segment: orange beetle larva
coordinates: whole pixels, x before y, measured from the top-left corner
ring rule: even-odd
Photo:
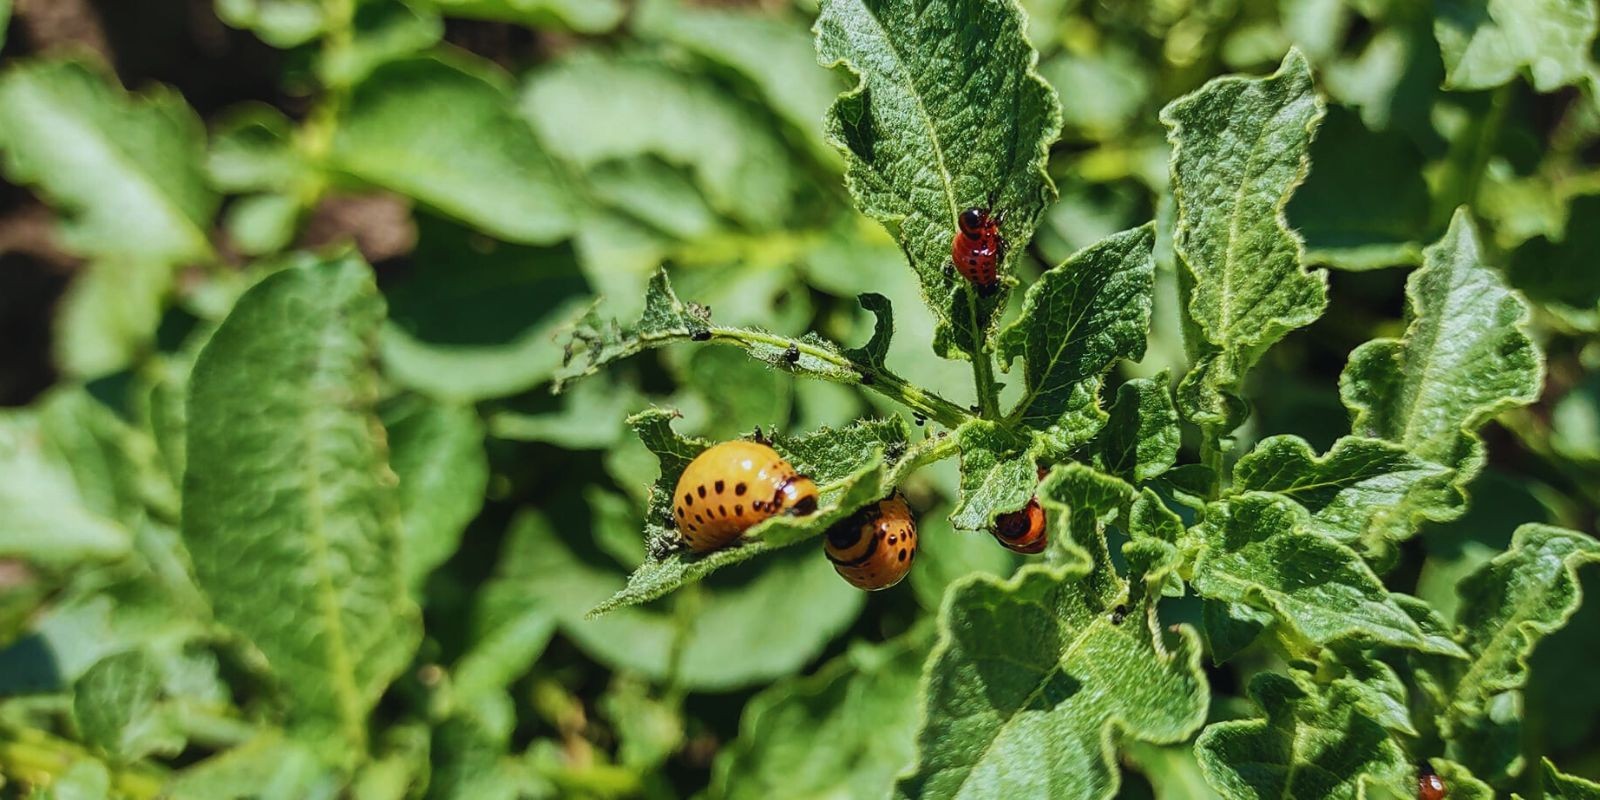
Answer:
[[[811,479],[800,474],[772,448],[760,443],[738,440],[718,444],[704,451],[689,464],[678,480],[674,496],[675,524],[692,551],[704,552],[724,547],[757,523],[781,513],[802,516],[815,512],[818,501],[817,487]]]

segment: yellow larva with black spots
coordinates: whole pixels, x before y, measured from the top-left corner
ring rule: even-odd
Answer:
[[[886,589],[900,582],[909,572],[916,554],[918,539],[913,513],[902,495],[897,494],[871,505],[831,529],[826,536],[824,546],[826,556],[845,580],[856,587],[870,591]]]
[[[721,443],[705,450],[686,467],[676,485],[673,510],[676,526],[691,549],[697,552],[706,552],[726,546],[756,524],[780,513],[801,516],[813,513],[817,509],[818,489],[811,479],[800,474],[772,448],[760,443],[740,440]]]

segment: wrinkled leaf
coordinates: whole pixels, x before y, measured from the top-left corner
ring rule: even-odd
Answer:
[[[1458,211],[1443,239],[1424,252],[1424,265],[1407,280],[1407,330],[1401,339],[1375,339],[1353,350],[1340,380],[1341,397],[1353,415],[1352,432],[1397,443],[1417,457],[1455,470],[1453,489],[1428,493],[1427,502],[1449,508],[1464,504],[1463,486],[1480,472],[1486,455],[1474,430],[1503,410],[1532,402],[1539,392],[1543,374],[1542,355],[1523,330],[1528,312],[1522,300],[1506,288],[1499,273],[1481,263],[1476,233],[1465,210]]]
[[[1245,373],[1268,346],[1320,316],[1326,303],[1326,274],[1303,269],[1301,239],[1286,226],[1282,209],[1309,169],[1308,149],[1324,108],[1313,87],[1309,66],[1299,51],[1291,51],[1276,74],[1262,79],[1223,77],[1168,105],[1161,113],[1173,148],[1172,177],[1177,216],[1174,244],[1188,288],[1185,309],[1199,336],[1189,343],[1197,362],[1178,397],[1187,417],[1208,427],[1230,429],[1241,420],[1235,399]]]
[[[1121,385],[1108,412],[1108,418],[1096,441],[1094,454],[1101,469],[1133,482],[1143,482],[1159,476],[1176,464],[1181,441],[1177,411],[1172,397],[1168,373],[1164,371],[1154,377],[1132,379]]]
[[[390,465],[399,480],[401,538],[408,580],[414,587],[455,552],[465,528],[479,510],[489,478],[489,465],[483,449],[483,423],[471,408],[418,401],[390,409],[384,416],[391,452]]]
[[[1526,68],[1536,89],[1546,92],[1587,79],[1592,73],[1590,53],[1600,16],[1594,4],[1583,0],[1442,0],[1437,5],[1434,27],[1446,69],[1445,86],[1461,90],[1487,89],[1505,83]]]
[[[183,746],[183,736],[174,726],[168,710],[160,706],[161,678],[156,663],[142,651],[137,649],[110,656],[100,661],[78,680],[73,692],[73,710],[78,729],[85,741],[120,763],[135,761],[152,752],[175,754]]]
[[[406,595],[398,498],[375,408],[378,390],[374,355],[384,309],[369,268],[355,259],[309,263],[273,274],[245,293],[199,355],[190,383],[188,453],[184,490],[183,532],[200,582],[220,622],[244,635],[265,656],[289,702],[292,717],[314,740],[329,743],[338,758],[354,758],[366,745],[366,717],[390,681],[409,661],[420,634],[416,609]]]
[[[1045,273],[1027,292],[1020,316],[999,333],[995,348],[1003,369],[1019,356],[1025,363],[1024,392],[1011,418],[1043,433],[1051,448],[1048,455],[1058,459],[1093,436],[1106,420],[1099,398],[1101,378],[1118,359],[1139,360],[1144,354],[1154,290],[1153,223],[1111,236]]]
[[[1060,111],[1055,93],[1035,71],[1037,57],[1022,31],[1023,16],[1013,0],[972,0],[958,4],[872,0],[828,0],[822,4],[816,28],[819,59],[825,66],[845,65],[860,81],[831,106],[824,126],[829,139],[846,158],[848,186],[859,208],[897,233],[936,320],[934,350],[947,357],[978,352],[998,297],[978,298],[960,277],[945,275],[958,215],[969,206],[983,206],[993,193],[995,210],[1006,212],[1001,231],[1015,254],[1030,240],[1038,218],[1055,194],[1044,167],[1047,150],[1060,131]],[[1009,277],[1009,257],[999,274]]]

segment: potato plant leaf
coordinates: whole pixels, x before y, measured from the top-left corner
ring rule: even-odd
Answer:
[[[410,397],[409,401],[384,409],[384,421],[391,448],[390,465],[398,478],[405,568],[410,584],[418,587],[428,574],[458,549],[463,531],[479,510],[489,479],[489,464],[483,447],[484,427],[476,412],[468,407],[433,403]]]
[[[1450,470],[1414,456],[1399,445],[1381,440],[1352,436],[1338,439],[1326,455],[1318,456],[1308,443],[1296,436],[1275,436],[1264,440],[1239,460],[1235,468],[1236,490],[1274,492],[1294,500],[1311,512],[1311,530],[1350,546],[1409,539],[1423,519],[1440,520],[1455,516],[1451,508],[1427,502],[1449,483]]]
[[[1113,742],[1120,737],[1158,743],[1182,742],[1203,723],[1210,694],[1199,667],[1199,639],[1192,629],[1180,625],[1170,637],[1163,634],[1153,604],[1133,599],[1120,617],[1111,606],[1114,599],[1088,587],[1085,565],[1027,566],[1008,582],[981,575],[954,586],[947,595],[939,617],[939,639],[927,669],[924,719],[918,735],[919,763],[899,781],[897,796],[911,798],[1111,797],[1120,783]]]
[[[376,185],[407,196],[505,241],[535,244],[553,243],[572,233],[575,218],[553,163],[527,124],[512,111],[513,95],[509,80],[489,64],[460,57],[447,58],[424,56],[385,64],[357,85],[329,158],[335,168]]]
[[[1171,394],[1169,374],[1164,371],[1154,377],[1132,379],[1121,385],[1107,414],[1107,420],[1096,439],[1093,452],[1098,468],[1132,482],[1143,482],[1160,476],[1177,463],[1180,440],[1179,417]]]
[[[109,656],[98,662],[79,678],[73,693],[73,716],[86,742],[109,756],[114,763],[131,763],[155,751],[173,754],[182,749],[184,738],[174,724],[170,711],[161,705],[161,676],[158,664],[141,650],[135,649]]]
[[[1484,459],[1483,444],[1473,431],[1502,410],[1533,402],[1542,384],[1543,366],[1540,351],[1523,330],[1529,313],[1523,301],[1505,286],[1502,275],[1482,262],[1476,232],[1465,210],[1459,210],[1442,240],[1426,249],[1423,264],[1407,281],[1407,329],[1400,339],[1375,339],[1353,350],[1340,380],[1341,397],[1353,415],[1352,430],[1358,435],[1384,439],[1404,447],[1415,456],[1454,470],[1453,486],[1427,493],[1426,504],[1456,510],[1466,502],[1463,486],[1481,470]]]
[[[810,676],[777,684],[757,695],[744,710],[739,738],[719,755],[713,773],[712,796],[732,800],[794,800],[823,796],[845,800],[876,800],[889,794],[896,776],[914,757],[913,741],[919,708],[919,686],[930,637],[915,632],[880,646],[857,645]]]
[[[1548,800],[1600,800],[1600,783],[1579,777],[1561,773],[1549,759],[1544,759],[1542,763],[1543,775],[1543,789]]]
[[[1100,386],[1103,376],[1120,357],[1135,360],[1143,356],[1149,327],[1154,285],[1154,224],[1149,224],[1110,236],[1048,271],[1027,290],[1020,316],[998,334],[995,348],[1003,370],[1018,356],[1025,360],[1024,392],[1011,418],[1043,433],[1042,440],[1049,445],[1045,454],[1058,460],[1093,436],[1107,419],[1100,407]]]
[[[378,391],[374,354],[384,310],[369,267],[354,258],[311,263],[272,274],[245,293],[200,353],[190,381],[188,451],[183,497],[183,538],[219,622],[243,635],[266,657],[295,721],[312,741],[322,741],[341,759],[353,759],[365,748],[367,716],[389,683],[409,661],[420,636],[418,612],[407,595],[398,500],[375,407]],[[291,330],[282,328],[285,318],[297,321]]]
[[[1564,626],[1578,608],[1582,596],[1576,571],[1585,564],[1600,562],[1600,543],[1585,535],[1545,525],[1531,524],[1517,529],[1511,547],[1459,583],[1458,640],[1470,655],[1470,661],[1445,666],[1450,700],[1438,723],[1448,745],[1446,754],[1492,783],[1521,772],[1524,766],[1519,744],[1520,714],[1508,710],[1520,707],[1520,696],[1530,677],[1527,659],[1541,639]]]
[[[1446,68],[1445,85],[1458,90],[1488,89],[1506,83],[1526,68],[1537,91],[1550,92],[1562,86],[1582,82],[1594,75],[1590,55],[1600,17],[1594,4],[1583,0],[1441,0],[1436,7],[1434,30]]]
[[[950,447],[946,440],[930,439],[915,447],[907,445],[904,422],[864,422],[840,431],[825,429],[794,439],[775,436],[772,445],[798,468],[805,466],[822,491],[818,511],[804,517],[776,516],[751,527],[735,545],[703,554],[680,550],[648,559],[630,577],[628,586],[590,612],[593,617],[615,608],[647,602],[725,566],[816,537],[863,506],[886,496],[909,472],[927,460],[944,454]],[[681,472],[710,442],[682,437],[669,427],[675,412],[652,408],[629,419],[636,433],[661,463],[660,476],[651,491],[644,531],[648,541],[671,547],[680,537],[669,524],[674,489]]]
[[[1438,643],[1426,637],[1415,621],[1392,600],[1377,577],[1354,551],[1312,529],[1310,513],[1281,495],[1251,492],[1209,506],[1201,531],[1204,546],[1193,569],[1193,587],[1206,599],[1247,605],[1270,613],[1305,641],[1324,646],[1347,640],[1427,651],[1438,651]],[[1461,651],[1453,646],[1442,650],[1442,655],[1459,655]]]
[[[202,170],[205,136],[200,120],[177,93],[162,87],[134,97],[127,94],[108,77],[77,61],[17,61],[0,76],[0,151],[6,176],[16,183],[37,186],[44,197],[63,211],[65,243],[74,253],[169,265],[204,260],[213,254],[207,233],[219,201],[206,182]]]
[[[967,207],[987,205],[992,194],[996,212],[1005,212],[1002,231],[1014,255],[1031,239],[1037,220],[1056,193],[1045,169],[1048,147],[1058,136],[1062,119],[1056,94],[1035,71],[1037,56],[1023,33],[1023,15],[1014,0],[965,0],[955,3],[825,0],[816,23],[818,58],[826,66],[844,64],[860,81],[835,101],[824,123],[828,138],[846,158],[848,186],[859,208],[897,233],[936,320],[934,350],[947,357],[969,357],[981,349],[999,296],[979,297],[960,277],[946,273],[957,216]],[[1010,280],[1008,265],[1001,267],[1002,280]]]
[[[1262,672],[1252,680],[1248,692],[1263,714],[1261,718],[1220,722],[1207,727],[1195,745],[1201,769],[1210,785],[1229,800],[1251,800],[1272,797],[1364,798],[1378,785],[1402,798],[1415,793],[1414,771],[1404,751],[1384,727],[1363,712],[1359,695],[1332,686],[1315,684],[1307,674],[1296,670],[1288,674]]]
[[[1170,104],[1160,113],[1172,145],[1172,178],[1177,217],[1174,244],[1188,292],[1185,311],[1199,334],[1190,344],[1196,364],[1179,393],[1180,406],[1192,421],[1224,432],[1242,420],[1236,397],[1244,376],[1265,349],[1288,333],[1317,319],[1326,304],[1326,275],[1302,268],[1302,241],[1285,223],[1284,207],[1309,170],[1308,148],[1323,112],[1306,59],[1293,49],[1274,75],[1259,79],[1223,77]]]
[[[971,420],[950,434],[960,450],[960,478],[958,499],[950,517],[951,524],[958,530],[985,531],[991,527],[996,516],[1023,508],[1035,493],[1038,480],[1033,439],[994,422],[983,420]]]

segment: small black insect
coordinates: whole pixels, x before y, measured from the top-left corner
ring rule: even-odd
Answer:
[[[924,425],[927,419],[925,415],[918,412],[913,414],[913,420],[914,424],[920,427]]]
[[[800,354],[798,347],[794,344],[790,344],[784,352],[783,356],[784,360],[790,364],[794,364],[799,360]]]
[[[969,407],[970,412],[974,414],[980,414],[981,410],[978,405],[974,404]]]
[[[1114,607],[1111,615],[1110,620],[1113,625],[1120,625],[1124,620],[1128,611],[1124,604],[1119,604]]]
[[[700,342],[707,341],[712,338],[711,331],[702,329],[694,331],[691,335],[692,341]]]
[[[859,381],[861,385],[868,386],[873,385],[874,381],[872,374],[863,372],[860,375]]]

